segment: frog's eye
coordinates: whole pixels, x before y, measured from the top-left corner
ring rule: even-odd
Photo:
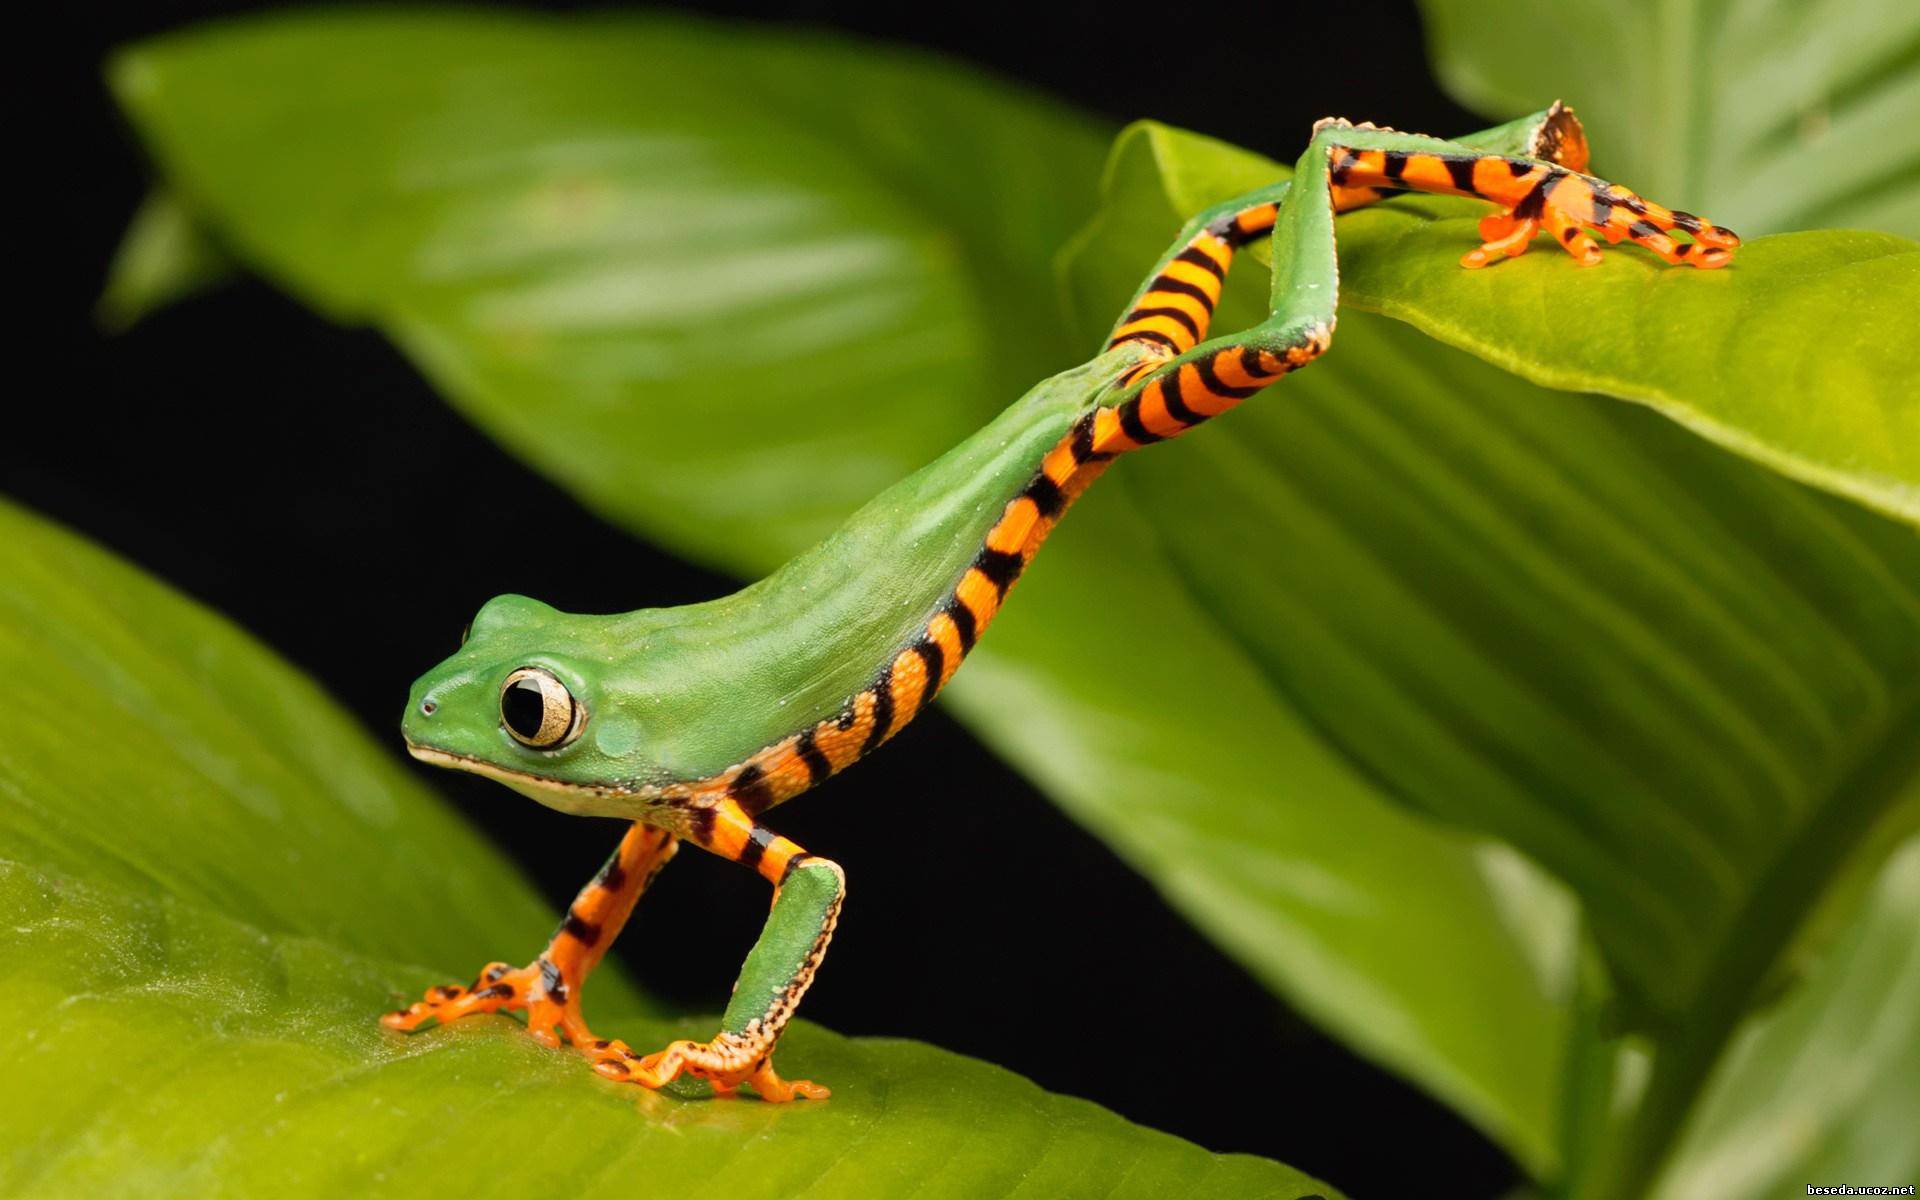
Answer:
[[[549,672],[536,667],[523,667],[510,674],[502,687],[500,705],[502,725],[514,739],[531,748],[543,750],[556,749],[576,736],[584,722],[584,712],[561,682]]]
[[[459,646],[463,647],[470,638],[472,629],[472,623],[468,622],[462,629],[459,640]]]

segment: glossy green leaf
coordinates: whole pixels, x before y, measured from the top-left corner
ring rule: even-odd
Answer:
[[[1563,256],[1547,248],[1492,270],[1461,272],[1458,248],[1475,244],[1473,204],[1435,199],[1385,206],[1346,221],[1350,250],[1342,259],[1343,298],[1356,307],[1406,320],[1425,333],[1550,388],[1598,393],[1647,404],[1705,437],[1796,478],[1920,525],[1920,388],[1915,387],[1910,346],[1920,312],[1920,245],[1895,236],[1857,231],[1822,231],[1761,237],[1742,248],[1733,266],[1713,273],[1678,271],[1629,247],[1614,251],[1596,268],[1569,272]]]
[[[492,17],[357,15],[244,23],[145,45],[117,60],[115,83],[170,179],[249,263],[338,316],[379,322],[459,406],[590,504],[698,559],[754,574],[771,568],[891,479],[935,456],[1043,375],[1080,357],[1058,318],[1051,257],[1095,199],[1098,154],[1079,122],[916,56],[651,20],[550,22]],[[1448,1099],[1543,1172],[1551,1168],[1570,937],[1566,904],[1530,868],[1479,840],[1440,831],[1387,801],[1280,701],[1181,588],[1124,495],[1103,487],[1076,512],[943,700],[1137,866],[1212,937],[1324,1026]],[[1114,645],[1164,646],[1166,653],[1115,653]]]
[[[0,501],[0,664],[36,698],[20,706],[0,747],[0,859],[138,898],[170,897],[196,910],[234,915],[266,937],[318,941],[349,954],[468,973],[512,946],[542,944],[554,916],[493,847],[418,783],[401,762],[397,730],[378,746],[312,684],[224,622],[69,534]],[[639,1003],[631,987],[613,975],[607,998],[624,1008]]]
[[[1920,542],[1891,529],[1589,399],[1553,397],[1460,355],[1429,348],[1396,326],[1342,319],[1341,354],[1290,384],[1289,403],[1255,405],[1235,417],[1236,438],[1194,438],[1132,472],[1171,556],[1209,610],[1301,707],[1398,792],[1524,848],[1574,883],[1598,918],[1626,922],[1600,930],[1632,990],[1656,1010],[1683,1010],[1710,961],[1719,919],[1734,911],[1782,844],[1888,750],[1899,781],[1920,708]],[[1157,209],[1161,225],[1279,170],[1210,140],[1144,126],[1116,150],[1110,205]],[[1550,270],[1576,282],[1593,274],[1545,257],[1478,273],[1449,308],[1454,321],[1498,329],[1497,313],[1537,307]],[[1138,221],[1109,214],[1073,260],[1081,311],[1107,310],[1134,285]],[[1417,282],[1428,258],[1402,245],[1401,218],[1355,219],[1341,230],[1352,272],[1379,281],[1393,258]],[[1692,362],[1645,345],[1616,372],[1638,371],[1653,387],[1696,378]],[[1877,299],[1839,311],[1868,325],[1887,318]],[[1790,272],[1771,285],[1781,304],[1796,304]],[[1236,520],[1192,521],[1191,512],[1234,513]],[[1375,381],[1368,404],[1351,402],[1364,381]],[[1238,286],[1250,308],[1259,280]]]
[[[1653,1077],[1635,1118],[1603,1152],[1613,1195],[1638,1195],[1746,1014],[1792,950],[1802,922],[1871,853],[1888,821],[1912,830],[1920,781],[1920,543],[1911,530],[1791,483],[1608,398],[1549,393],[1380,318],[1344,313],[1332,352],[1286,385],[1287,403],[1251,404],[1231,418],[1236,437],[1194,436],[1147,457],[1125,476],[1195,598],[1283,694],[1393,792],[1471,828],[1504,836],[1572,885],[1617,984],[1619,1010],[1606,1018],[1652,1031]],[[1129,263],[1152,251],[1148,234],[1279,169],[1204,138],[1145,127],[1121,143],[1110,173],[1110,203],[1071,263],[1080,312],[1108,311],[1137,281]],[[1406,222],[1440,224],[1391,215],[1342,223],[1343,262],[1378,280]],[[1485,283],[1525,262],[1484,272],[1453,301],[1449,319],[1497,327]],[[1257,279],[1234,282],[1219,319],[1231,326],[1251,320],[1264,292]],[[1536,304],[1546,270],[1590,275],[1550,258],[1512,280],[1516,313]],[[1646,349],[1622,364],[1662,386],[1693,372]],[[1407,249],[1405,271],[1417,293],[1424,252]],[[1874,299],[1835,313],[1872,321]]]
[[[1745,1030],[1712,1080],[1670,1167],[1653,1193],[1657,1200],[1679,1200],[1699,1196],[1776,1196],[1822,1181],[1912,1179],[1920,1168],[1920,1140],[1913,1136],[1915,1117],[1920,1114],[1920,838],[1911,838],[1874,879],[1862,913],[1799,990]]]
[[[0,504],[0,669],[33,687],[0,751],[0,1010],[1,1129],[0,1191],[10,1196],[502,1193],[522,1189],[581,1196],[660,1194],[927,1196],[1192,1195],[1294,1197],[1331,1192],[1274,1162],[1213,1154],[1080,1101],[1050,1095],[1003,1070],[910,1042],[844,1039],[802,1023],[785,1042],[788,1069],[834,1082],[833,1100],[782,1106],[651,1094],[598,1079],[577,1056],[541,1049],[505,1017],[479,1018],[411,1037],[381,1030],[374,1017],[406,995],[541,938],[552,919],[505,864],[297,674],[219,619],[70,535]],[[593,977],[590,1012],[601,1030],[643,1045],[710,1032],[713,1018],[675,1022],[635,1014],[636,997],[608,965]]]
[[[1796,478],[1920,524],[1920,388],[1915,388],[1910,348],[1920,307],[1920,244],[1888,234],[1830,230],[1760,238],[1742,247],[1733,266],[1714,272],[1679,271],[1627,245],[1613,250],[1596,267],[1569,271],[1566,257],[1546,246],[1491,270],[1461,271],[1459,254],[1479,242],[1474,226],[1485,204],[1440,197],[1403,197],[1340,221],[1342,304],[1406,320],[1425,334],[1547,387],[1604,394],[1647,404],[1712,440]],[[1119,162],[1116,171],[1158,172],[1176,211],[1217,193],[1224,177],[1251,187],[1286,171],[1269,161],[1146,123],[1132,131],[1119,152],[1146,165]]]
[[[163,38],[115,58],[110,79],[178,191],[246,262],[337,319],[379,322],[476,423],[604,513],[690,555],[753,571],[827,532],[846,512],[965,435],[1050,364],[1069,361],[1052,290],[1036,275],[1086,211],[1107,137],[1076,117],[936,61],[835,41],[780,37],[661,18],[548,20],[475,12],[288,16]]]
[[[1596,170],[1670,206],[1702,212],[1746,235],[1856,225],[1920,238],[1920,7],[1902,0],[1754,0],[1732,4],[1625,2],[1598,7],[1571,26],[1558,9],[1527,0],[1425,0],[1438,72],[1462,102],[1502,117],[1537,110],[1558,96],[1575,106],[1589,130]],[[1623,266],[1610,256],[1601,279],[1574,284],[1586,299],[1562,311],[1550,286],[1498,311],[1500,319],[1532,325],[1523,335],[1540,353],[1516,359],[1485,320],[1453,320],[1454,301],[1496,284],[1444,279],[1445,263],[1425,254],[1428,270],[1410,277],[1397,255],[1376,278],[1355,275],[1355,302],[1409,319],[1427,332],[1552,386],[1598,390],[1652,404],[1697,432],[1803,480],[1920,524],[1920,390],[1913,386],[1909,350],[1920,305],[1920,253],[1913,243],[1877,242],[1860,233],[1825,233],[1822,241],[1752,243],[1714,282],[1682,290],[1646,264]],[[1416,215],[1460,211],[1428,207],[1382,218],[1415,242],[1437,233]],[[1674,389],[1650,389],[1634,375],[1650,356],[1676,370]],[[1687,359],[1705,389],[1688,389],[1677,370]],[[1577,44],[1578,53],[1541,53],[1542,46]]]
[[[1627,0],[1583,10],[1574,22],[1558,7],[1525,0],[1423,0],[1437,72],[1460,102],[1488,114],[1531,113],[1557,97],[1573,104],[1589,127],[1597,169],[1666,204],[1708,213],[1745,235],[1796,229],[1862,227],[1920,237],[1920,30],[1920,8],[1904,0],[1741,0],[1732,4]]]
[[[1195,923],[1315,1022],[1444,1098],[1538,1173],[1552,1172],[1560,1067],[1572,981],[1571,911],[1563,893],[1510,851],[1478,838],[1441,830],[1394,806],[1372,781],[1341,759],[1182,585],[1150,522],[1110,483],[1083,500],[1022,581],[1019,595],[943,698],[963,720],[1158,886]]]

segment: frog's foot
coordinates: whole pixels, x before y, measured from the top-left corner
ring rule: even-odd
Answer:
[[[1583,267],[1599,263],[1602,253],[1589,231],[1614,244],[1630,239],[1668,262],[1709,269],[1726,265],[1741,242],[1737,235],[1693,214],[1668,209],[1645,200],[1628,189],[1589,177],[1565,172],[1546,176],[1541,184],[1513,206],[1483,218],[1478,228],[1484,244],[1461,259],[1463,267],[1476,268],[1524,253],[1542,227]],[[1682,243],[1670,235],[1677,229],[1693,240]]]
[[[742,1084],[750,1084],[763,1100],[785,1103],[797,1097],[816,1100],[830,1097],[830,1089],[806,1080],[782,1080],[771,1067],[771,1047],[752,1037],[723,1033],[710,1042],[676,1041],[660,1051],[644,1056],[636,1055],[620,1040],[589,1043],[587,1049],[597,1071],[607,1078],[658,1089],[682,1074],[709,1081],[718,1095],[729,1096]]]
[[[382,1016],[381,1023],[388,1028],[410,1032],[433,1020],[444,1024],[475,1013],[526,1012],[529,1032],[543,1044],[557,1048],[562,1034],[576,1046],[588,1046],[596,1040],[583,1021],[576,995],[553,965],[543,958],[526,967],[514,968],[504,963],[492,963],[483,969],[470,987],[447,985],[428,989],[422,1001]]]

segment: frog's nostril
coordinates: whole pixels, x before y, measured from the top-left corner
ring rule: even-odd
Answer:
[[[437,704],[433,700],[423,700],[420,706],[420,710],[423,716],[432,716],[435,712],[437,708]]]

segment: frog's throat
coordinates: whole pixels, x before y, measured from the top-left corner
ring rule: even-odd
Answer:
[[[583,802],[637,798],[642,795],[641,789],[613,783],[589,784],[570,783],[507,768],[476,758],[428,747],[407,741],[408,752],[416,759],[434,765],[474,773],[500,782],[532,798],[564,810],[578,810]]]

